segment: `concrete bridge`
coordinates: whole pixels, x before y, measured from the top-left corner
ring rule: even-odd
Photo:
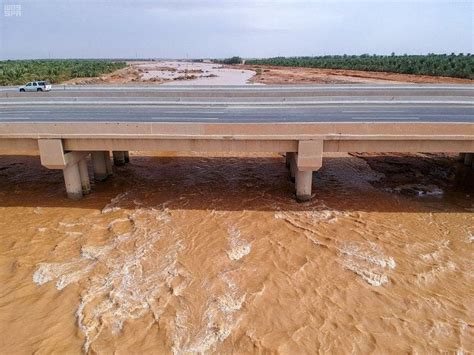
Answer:
[[[20,94],[6,88],[0,91],[0,155],[38,154],[45,168],[63,170],[67,194],[71,199],[79,199],[91,190],[87,164],[91,156],[95,180],[104,181],[112,172],[112,164],[121,165],[128,163],[128,151],[239,152],[266,152],[285,153],[290,172],[295,181],[296,196],[299,201],[310,200],[312,192],[312,173],[322,167],[324,152],[441,152],[462,153],[466,164],[473,165],[474,141],[474,102],[472,86],[317,86],[289,87],[178,87],[98,87],[58,90],[47,93]]]

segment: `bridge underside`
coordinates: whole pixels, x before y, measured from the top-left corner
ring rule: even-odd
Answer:
[[[63,170],[67,196],[77,200],[91,191],[87,165],[90,156],[96,181],[105,181],[112,173],[112,163],[118,166],[125,165],[129,160],[128,151],[193,152],[238,152],[243,153],[262,152],[285,153],[287,165],[296,188],[297,201],[308,201],[312,194],[312,173],[322,168],[324,152],[412,152],[437,153],[441,152],[460,153],[466,165],[473,165],[474,141],[474,129],[472,124],[422,124],[408,123],[402,124],[374,123],[344,124],[256,124],[252,125],[210,124],[100,124],[65,124],[55,123],[29,124],[11,123],[0,127],[0,155],[38,154],[45,168]]]

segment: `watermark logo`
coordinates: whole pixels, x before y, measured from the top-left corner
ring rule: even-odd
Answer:
[[[4,4],[4,16],[7,17],[18,17],[22,15],[22,9],[20,4]]]

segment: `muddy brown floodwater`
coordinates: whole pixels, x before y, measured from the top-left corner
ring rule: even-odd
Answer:
[[[94,184],[92,193],[78,203],[65,199],[61,172],[42,168],[37,157],[1,157],[0,171],[0,352],[5,354],[22,353],[215,353],[391,353],[465,353],[474,350],[474,225],[473,174],[449,156],[409,155],[338,155],[326,157],[323,168],[314,176],[315,199],[302,205],[295,202],[281,155],[213,156],[175,155],[161,156],[132,156],[132,164],[119,168],[108,182]]]

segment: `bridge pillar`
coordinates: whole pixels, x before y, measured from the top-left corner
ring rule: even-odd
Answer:
[[[110,176],[114,175],[113,174],[113,168],[112,161],[110,157],[110,153],[109,151],[105,151],[103,152],[106,165],[107,175]]]
[[[285,164],[286,168],[288,168],[289,170],[290,166],[290,157],[292,153],[290,152],[286,152],[285,155]]]
[[[305,202],[311,200],[312,188],[312,181],[313,171],[303,171],[297,170],[296,173],[295,183],[296,185],[296,198],[297,202]]]
[[[64,177],[66,188],[68,198],[75,200],[80,200],[83,196],[83,190],[81,180],[81,176],[78,163],[74,163],[66,166],[63,170]]]
[[[88,171],[87,160],[86,159],[83,159],[78,162],[79,171],[81,180],[82,190],[83,194],[88,194],[92,191],[91,190],[89,175]]]
[[[125,165],[126,162],[125,157],[125,152],[123,151],[113,151],[113,157],[114,165],[117,166],[121,166]]]
[[[470,166],[474,163],[473,162],[474,158],[473,160],[474,153],[465,153],[464,162],[465,165]]]
[[[292,152],[288,152],[287,155],[288,166],[290,174],[290,180],[293,182],[295,182],[295,178],[297,169],[296,154],[297,153]]]
[[[295,171],[296,200],[299,202],[309,201],[312,196],[312,181],[313,171],[317,171],[322,167],[323,147],[323,140],[309,140],[307,141],[299,141],[298,146],[298,152],[291,161],[294,161]]]
[[[94,175],[94,179],[97,181],[104,181],[107,179],[108,175],[106,160],[106,157],[103,151],[96,151],[92,153],[92,158]]]
[[[129,163],[130,162],[129,153],[128,151],[124,151],[124,157],[125,163]]]

